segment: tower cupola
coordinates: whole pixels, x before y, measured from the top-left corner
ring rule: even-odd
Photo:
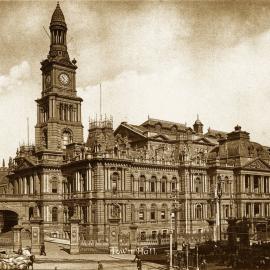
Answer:
[[[199,115],[197,115],[197,119],[194,124],[193,127],[194,131],[198,134],[203,134],[203,125],[199,118]]]
[[[69,59],[69,58],[67,50],[66,38],[67,28],[64,15],[60,7],[59,2],[58,2],[54,12],[53,13],[50,24],[51,41],[50,48],[49,56],[53,58],[60,58]]]

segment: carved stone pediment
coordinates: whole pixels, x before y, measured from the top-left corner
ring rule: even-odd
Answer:
[[[254,160],[250,162],[243,167],[246,169],[250,169],[265,170],[270,171],[270,167],[267,163],[260,159],[255,159],[257,160]]]
[[[33,164],[24,158],[19,158],[21,159],[16,159],[15,171],[16,170],[31,168],[33,167]]]

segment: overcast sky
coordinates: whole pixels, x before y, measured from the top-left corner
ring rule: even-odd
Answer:
[[[154,1],[123,2],[87,1],[59,1],[68,25],[68,48],[70,57],[78,60],[77,81],[78,94],[84,99],[82,111],[86,139],[89,118],[99,113],[99,83],[102,82],[103,96],[103,112],[113,116],[115,128],[122,120],[138,125],[146,120],[148,116],[183,123],[192,126],[198,113],[206,131],[209,126],[215,130],[232,131],[236,124],[242,125],[242,129],[251,133],[251,139],[270,146],[270,121],[270,3],[241,1],[192,2]],[[0,159],[14,155],[19,144],[27,141],[27,117],[30,117],[30,140],[34,143],[34,126],[36,122],[36,105],[34,100],[41,95],[41,82],[40,61],[47,57],[49,49],[49,39],[42,27],[48,28],[51,17],[56,5],[55,1],[30,2],[0,1],[0,121],[1,125],[0,140]]]

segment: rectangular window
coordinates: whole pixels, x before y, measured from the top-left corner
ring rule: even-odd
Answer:
[[[163,238],[166,238],[167,236],[167,230],[163,230],[162,233]]]
[[[161,192],[164,193],[166,192],[166,184],[167,183],[163,182],[161,184]]]
[[[155,182],[151,181],[150,184],[150,190],[151,192],[155,192]]]
[[[260,205],[257,203],[255,203],[254,206],[254,217],[258,217],[260,214]]]
[[[249,189],[249,175],[245,175],[245,189]]]
[[[268,188],[269,182],[269,178],[268,177],[264,177],[264,193],[269,193],[269,186]]]
[[[161,213],[161,219],[164,220],[165,218],[165,210],[162,210]]]
[[[152,239],[156,239],[157,237],[157,231],[152,231]]]
[[[52,193],[57,193],[57,182],[55,181],[53,182],[52,183]]]
[[[144,212],[145,211],[141,210],[139,212],[139,220],[144,220]]]
[[[139,190],[140,192],[144,192],[144,183],[142,182],[140,182]]]
[[[155,220],[155,211],[153,209],[150,214],[150,216],[151,220]]]
[[[250,204],[248,203],[246,203],[246,216],[249,217],[250,215]]]
[[[254,176],[254,192],[257,193],[259,192],[259,176]]]
[[[141,240],[146,240],[146,234],[143,230],[140,235]]]
[[[176,189],[176,183],[174,182],[173,181],[171,187],[172,191],[175,191]]]

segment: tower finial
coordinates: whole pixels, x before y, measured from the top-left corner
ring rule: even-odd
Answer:
[[[197,120],[199,120],[199,114],[197,112]]]

